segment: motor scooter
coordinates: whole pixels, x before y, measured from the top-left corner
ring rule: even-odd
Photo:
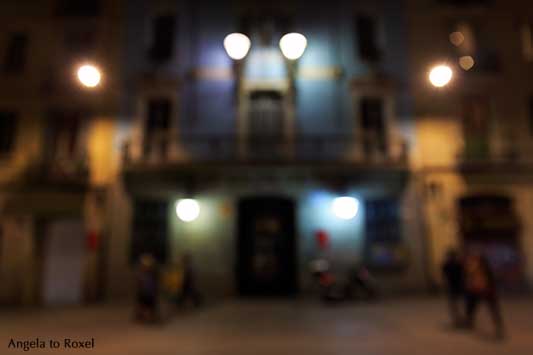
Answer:
[[[325,303],[338,303],[338,302],[362,300],[367,301],[375,301],[378,297],[378,293],[375,281],[366,267],[362,265],[358,265],[349,270],[346,275],[341,275],[333,273],[329,262],[325,259],[315,259],[311,265],[311,272],[319,291],[320,299]]]

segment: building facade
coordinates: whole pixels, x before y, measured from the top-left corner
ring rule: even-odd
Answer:
[[[184,254],[192,255],[201,288],[207,295],[221,296],[307,293],[312,287],[309,264],[317,256],[328,256],[338,273],[362,263],[368,264],[384,289],[392,291],[422,289],[425,283],[424,240],[416,202],[416,187],[410,175],[409,152],[414,142],[411,104],[408,92],[408,67],[406,21],[403,2],[376,1],[366,2],[335,1],[327,6],[301,1],[266,2],[146,1],[128,1],[124,57],[124,103],[119,133],[123,148],[121,182],[116,186],[115,225],[111,237],[122,254],[110,274],[117,293],[126,292],[123,276],[132,270],[141,254],[153,254],[164,265],[178,264]],[[283,34],[298,32],[307,37],[307,47],[299,60],[286,60],[278,44]],[[231,60],[224,48],[225,36],[237,32],[248,36],[252,45],[243,60]],[[195,200],[201,210],[196,220],[185,222],[176,215],[180,200]],[[332,206],[338,197],[348,197],[348,208],[359,207],[354,218],[344,219],[335,214]],[[323,251],[316,240],[325,237],[330,243]]]
[[[0,260],[0,303],[9,305],[62,304],[74,304],[101,299],[103,287],[104,246],[101,242],[106,231],[107,186],[116,178],[118,157],[112,154],[118,101],[116,97],[118,81],[111,75],[107,75],[100,90],[92,91],[82,87],[76,79],[76,68],[89,60],[99,63],[111,73],[118,68],[120,28],[120,2],[50,1],[44,0],[37,2],[3,1],[0,5],[0,59]]]
[[[0,56],[2,60],[0,96],[0,302],[7,304],[43,304],[76,303],[134,296],[135,269],[142,254],[152,254],[165,270],[178,267],[184,255],[191,254],[200,289],[208,298],[306,294],[314,289],[309,265],[316,257],[326,257],[339,275],[362,263],[368,267],[384,293],[421,290],[440,284],[440,265],[449,247],[474,246],[486,250],[506,288],[519,290],[533,281],[533,230],[528,219],[533,191],[531,180],[532,85],[529,80],[533,56],[532,7],[524,1],[473,0],[335,1],[325,4],[296,0],[279,2],[241,1],[42,1],[38,5],[4,1],[1,6]],[[101,68],[102,84],[91,89],[79,85],[74,71],[85,62]],[[294,60],[279,47],[285,34],[297,32],[306,37],[304,54]],[[449,85],[437,89],[428,82],[428,70],[436,64],[447,64],[454,72]],[[232,59],[226,39],[230,33],[244,34],[251,42],[241,59]],[[234,49],[241,51],[247,43],[240,41]]]
[[[533,281],[532,229],[531,224],[531,126],[533,117],[531,71],[531,41],[532,5],[526,1],[489,1],[413,0],[408,2],[412,88],[415,106],[417,146],[413,162],[413,172],[421,186],[420,202],[424,207],[432,279],[438,281],[438,267],[449,247],[473,246],[485,250],[505,288],[520,289]],[[431,87],[427,79],[427,71],[433,64],[448,64],[454,70],[454,77],[448,86],[439,89]]]

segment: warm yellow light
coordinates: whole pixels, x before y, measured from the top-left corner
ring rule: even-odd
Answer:
[[[244,58],[247,54],[251,46],[251,42],[249,38],[245,35],[241,33],[231,33],[225,37],[224,42],[224,47],[229,57],[235,60],[240,60]]]
[[[284,35],[281,39],[279,43],[280,48],[283,54],[287,59],[292,60],[296,60],[302,56],[306,48],[307,44],[307,40],[305,36],[299,33],[289,33]]]
[[[77,71],[77,77],[81,84],[92,89],[100,84],[102,75],[99,69],[93,65],[86,64],[79,67]]]
[[[465,38],[462,32],[457,31],[450,33],[449,38],[451,43],[456,46],[460,46],[465,40]]]
[[[438,87],[443,87],[447,85],[450,81],[452,79],[453,73],[452,69],[446,65],[437,65],[430,70],[429,76],[429,80],[433,86]]]
[[[462,56],[459,60],[459,64],[463,70],[469,70],[474,66],[475,62],[474,59],[470,56]]]
[[[191,222],[197,219],[200,213],[200,207],[198,202],[194,199],[183,199],[178,201],[176,205],[176,213],[179,219],[185,222]]]

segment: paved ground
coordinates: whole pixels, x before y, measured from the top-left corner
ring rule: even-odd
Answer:
[[[356,304],[332,307],[325,307],[311,301],[237,301],[209,307],[203,310],[176,314],[169,322],[160,326],[143,326],[130,322],[129,308],[106,306],[89,308],[34,311],[4,311],[0,316],[0,354],[28,353],[33,354],[98,354],[115,355],[126,354],[161,355],[165,354],[204,355],[263,355],[303,355],[372,354],[392,355],[396,354],[423,355],[497,354],[528,355],[533,354],[533,300],[521,300],[505,301],[504,308],[510,339],[500,343],[490,340],[490,325],[484,313],[479,316],[480,329],[473,333],[453,331],[448,328],[442,300],[419,299],[387,301],[371,305]],[[37,337],[42,340],[70,338],[77,339],[95,339],[95,348],[91,350],[57,350],[47,349],[25,352],[21,349],[8,349],[10,338],[17,340],[32,339]]]

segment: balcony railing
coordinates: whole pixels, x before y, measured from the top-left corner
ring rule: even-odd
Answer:
[[[84,184],[88,183],[89,177],[89,171],[88,162],[85,154],[77,154],[70,156],[42,156],[31,161],[25,172],[25,177],[33,183]]]
[[[123,162],[125,166],[138,165],[152,165],[189,163],[196,162],[237,162],[258,164],[263,163],[328,163],[401,165],[407,162],[407,145],[404,140],[394,141],[387,144],[380,142],[370,142],[364,139],[357,139],[352,135],[315,135],[297,136],[290,139],[282,139],[270,136],[250,136],[242,138],[231,135],[189,135],[169,138],[163,134],[134,142],[128,141],[123,145]]]

